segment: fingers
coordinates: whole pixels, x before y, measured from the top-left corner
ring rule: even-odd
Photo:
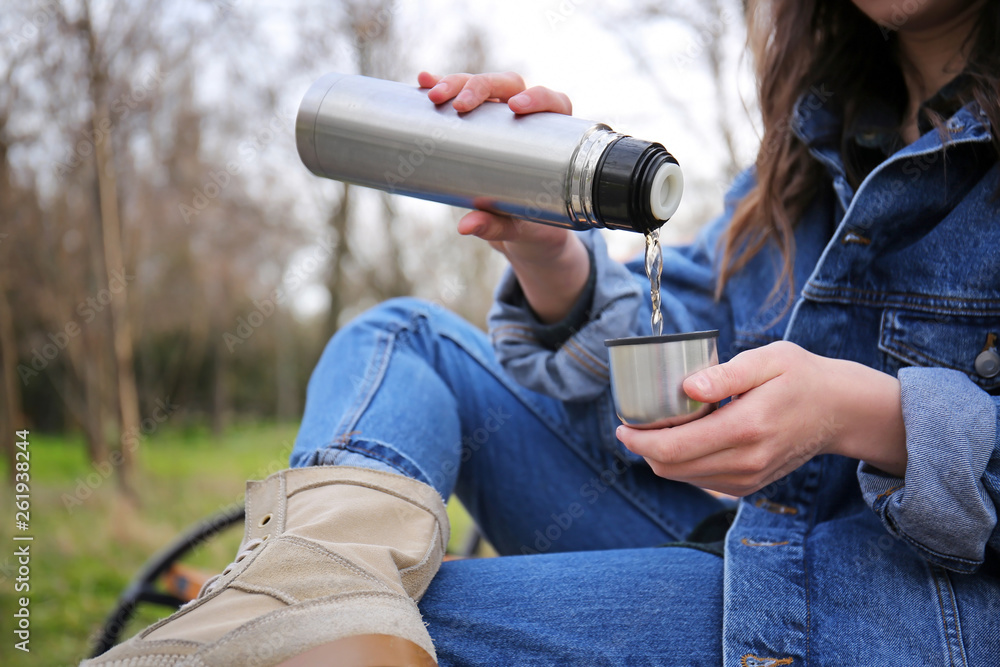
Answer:
[[[810,362],[810,354],[794,344],[782,341],[741,353],[728,362],[710,367],[692,375],[685,380],[683,387],[689,397],[707,403],[715,402],[731,396],[743,395],[740,401],[732,403],[700,419],[672,428],[642,430],[621,426],[618,431],[619,439],[635,453],[669,463],[680,463],[704,456],[717,450],[754,443],[766,438],[774,426],[765,416],[773,412],[775,400],[786,406],[790,400],[789,391],[796,392],[788,378],[775,379],[790,370],[805,370]],[[767,383],[769,390],[763,395],[752,390]]]
[[[418,76],[418,82],[422,88],[429,88],[428,96],[431,101],[436,104],[441,104],[453,98],[464,86],[466,82],[473,75],[464,73],[443,76],[439,76],[426,72],[421,72]]]
[[[752,428],[745,424],[731,424],[726,414],[730,410],[720,410],[698,420],[679,426],[660,429],[635,429],[623,425],[617,429],[616,436],[628,449],[638,455],[656,460],[666,465],[676,465],[703,458],[721,450],[732,448],[748,440],[736,439],[736,435],[748,439],[753,437]],[[732,431],[737,427],[742,428],[738,434]]]
[[[473,109],[488,99],[496,99],[503,102],[508,101],[511,97],[524,91],[525,85],[521,76],[513,72],[491,73],[473,75],[467,80],[463,88],[458,94],[453,105],[457,111],[465,111]]]
[[[421,88],[429,89],[435,86],[439,82],[442,77],[429,73],[425,71],[421,71],[418,75],[418,82]]]
[[[418,82],[424,87],[429,87],[428,97],[434,104],[441,104],[455,97],[461,91],[465,84],[472,75],[470,74],[454,74],[440,77],[424,72],[418,76]]]
[[[773,460],[762,446],[748,452],[726,450],[697,461],[677,466],[668,466],[651,459],[645,459],[657,476],[687,483],[736,496],[745,496],[753,493],[794,471],[800,462]]]
[[[524,114],[547,111],[569,115],[572,115],[572,104],[567,95],[540,86],[536,86],[509,98],[508,104],[512,111],[519,114]]]
[[[769,408],[773,397],[755,392],[736,402],[728,404],[701,418],[678,426],[659,429],[637,429],[622,425],[616,432],[616,436],[628,449],[641,456],[654,458],[668,465],[682,464],[726,450],[738,450],[774,439],[776,430],[779,426],[771,416]]]
[[[690,376],[684,381],[683,388],[689,397],[704,402],[716,402],[732,396],[740,395],[782,374],[799,348],[792,343],[778,342],[769,345],[740,353],[728,362],[710,367]]]
[[[472,211],[461,218],[458,224],[458,232],[463,235],[480,236],[480,233],[494,224],[499,224],[499,217],[483,211]]]
[[[465,235],[473,235],[490,242],[497,242],[518,240],[519,234],[520,221],[506,216],[497,215],[483,211],[472,211],[464,216],[459,222],[458,229],[459,233]]]
[[[513,72],[477,74],[460,73],[439,77],[427,72],[422,72],[417,76],[421,87],[429,88],[428,96],[431,101],[438,105],[453,99],[453,107],[461,113],[475,108],[487,100],[497,100],[508,103],[512,111],[519,114],[525,114],[547,111],[571,115],[573,106],[567,95],[539,86],[526,90],[521,76]]]
[[[700,400],[713,400],[738,393],[741,398],[698,420],[670,428],[644,431],[620,426],[616,435],[628,449],[645,458],[654,472],[659,476],[738,495],[746,495],[795,469],[828,446],[829,430],[821,419],[824,408],[818,414],[814,408],[825,400],[826,384],[813,380],[826,374],[818,357],[791,343],[780,342],[738,355],[731,361],[693,376],[684,386],[689,395]],[[704,386],[699,386],[698,379],[706,379]]]
[[[428,96],[431,101],[438,105],[454,98],[453,107],[459,111],[468,111],[478,106],[483,102],[490,99],[505,101],[524,90],[525,86],[522,78],[514,72],[473,74],[462,73],[449,75],[439,78],[424,72],[417,78],[422,86],[426,84],[431,86]]]
[[[736,411],[725,408],[697,421],[677,427],[657,430],[643,430],[620,427],[616,435],[629,450],[643,457],[657,476],[737,495],[747,495],[773,479],[775,467],[781,462],[774,460],[775,451],[768,444],[770,440],[760,425],[747,425],[745,416],[729,417]]]

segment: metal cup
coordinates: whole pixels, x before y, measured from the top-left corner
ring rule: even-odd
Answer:
[[[617,414],[624,424],[639,428],[660,428],[682,424],[699,418],[713,411],[719,403],[706,404],[689,398],[682,388],[683,381],[696,372],[718,363],[717,343],[718,330],[679,334],[611,339],[605,341],[610,357],[611,385]]]

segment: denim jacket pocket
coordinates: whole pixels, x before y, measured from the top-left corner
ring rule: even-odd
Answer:
[[[1000,340],[1000,319],[995,316],[978,316],[922,313],[898,309],[885,309],[882,314],[879,349],[896,360],[886,370],[894,372],[905,365],[947,368],[963,372],[977,385],[992,394],[1000,393],[1000,374],[986,378],[976,370],[976,357],[983,351],[991,334],[996,334]]]

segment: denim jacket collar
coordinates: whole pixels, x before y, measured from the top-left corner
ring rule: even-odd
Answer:
[[[813,151],[824,148],[836,149],[842,132],[843,120],[838,105],[834,104],[835,94],[826,86],[814,86],[798,99],[793,109],[790,130]],[[924,132],[919,140],[903,148],[900,152],[910,149],[922,150],[960,141],[989,139],[990,133],[990,124],[985,112],[974,102],[970,102],[957,110],[946,122],[945,127],[949,134],[947,142],[941,142],[937,132],[932,131]],[[943,95],[950,100],[953,82],[924,104],[931,108],[939,108],[938,99]],[[884,109],[879,107],[872,110],[865,125],[874,124],[883,125]]]
[[[836,94],[827,86],[813,86],[794,106],[789,128],[807,147],[812,155],[825,167],[831,178],[834,191],[838,200],[840,216],[848,210],[856,190],[848,181],[841,148],[841,136],[843,129],[843,120]],[[971,102],[958,109],[945,123],[946,137],[935,129],[924,133],[918,140],[897,150],[886,156],[886,161],[934,153],[945,147],[961,143],[978,142],[987,142],[991,140],[990,126],[987,116],[977,103]]]
[[[813,86],[810,90],[799,98],[793,109],[790,125],[791,131],[810,148],[825,144],[835,144],[841,133],[842,120],[833,103],[834,92],[825,86]]]

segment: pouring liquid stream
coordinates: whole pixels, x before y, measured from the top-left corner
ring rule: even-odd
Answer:
[[[645,270],[650,283],[650,292],[652,305],[651,322],[651,335],[658,336],[662,334],[662,318],[660,298],[660,281],[662,269],[662,251],[659,239],[659,229],[653,229],[645,233]]]

